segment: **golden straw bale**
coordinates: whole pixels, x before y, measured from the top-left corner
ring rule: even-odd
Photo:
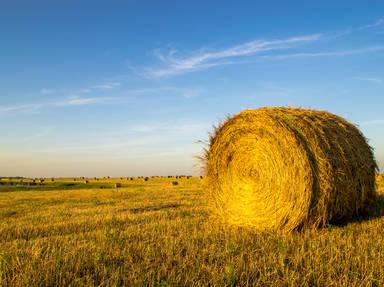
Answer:
[[[231,224],[261,229],[273,229],[292,230],[312,226],[318,227],[338,220],[351,218],[369,207],[376,197],[375,178],[377,167],[371,148],[362,134],[355,126],[344,119],[329,112],[287,107],[271,107],[252,110],[245,110],[227,120],[217,128],[211,136],[209,146],[204,157],[205,161],[206,184],[212,200],[212,209],[217,216]]]

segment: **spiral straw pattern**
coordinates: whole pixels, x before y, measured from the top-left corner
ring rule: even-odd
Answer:
[[[297,108],[277,107],[269,107],[252,110],[245,110],[225,121],[211,136],[209,148],[205,155],[206,184],[211,196],[213,212],[222,219],[231,224],[261,229],[272,229],[293,230],[310,226],[319,226],[342,219],[353,217],[366,208],[374,201],[376,195],[375,186],[375,178],[377,167],[372,150],[359,130],[353,125],[342,118],[328,112]]]

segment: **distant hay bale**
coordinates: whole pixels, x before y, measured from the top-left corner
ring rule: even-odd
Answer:
[[[149,177],[145,177],[144,180],[144,181],[148,181],[149,179]]]
[[[119,188],[123,185],[120,183],[115,183],[114,186],[115,188]]]
[[[296,108],[272,107],[252,110],[245,110],[227,120],[211,135],[209,148],[204,156],[205,162],[206,184],[212,200],[212,209],[217,216],[231,224],[261,229],[272,229],[293,230],[310,226],[319,227],[331,222],[350,218],[370,207],[376,198],[375,179],[377,167],[372,150],[359,130],[353,125],[342,118],[327,112]]]
[[[179,184],[178,181],[172,181],[172,185],[175,186],[177,186]]]
[[[87,184],[90,182],[87,180],[85,180],[84,183]]]

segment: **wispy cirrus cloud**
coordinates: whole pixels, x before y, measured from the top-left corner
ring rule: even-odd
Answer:
[[[43,109],[64,107],[77,106],[92,105],[104,103],[112,103],[122,99],[118,97],[86,97],[72,96],[62,100],[51,101],[39,103],[17,104],[14,105],[0,106],[0,115],[17,113],[24,112],[36,113]]]
[[[40,104],[36,103],[37,104],[24,104],[14,105],[0,106],[0,115],[5,114],[9,114],[21,112],[32,112],[36,111],[45,106],[44,104]]]
[[[248,64],[258,62],[261,60],[283,60],[303,58],[333,57],[343,57],[355,55],[372,53],[384,51],[384,46],[377,45],[373,46],[365,47],[353,49],[348,49],[333,51],[312,52],[292,53],[288,54],[260,55],[256,59],[250,60],[224,61],[212,63],[209,65],[203,64],[205,65],[196,64],[198,65],[191,65],[190,68],[181,68],[173,66],[172,65],[162,69],[151,69],[146,71],[150,73],[145,74],[150,77],[157,78],[167,76],[180,74],[203,69],[209,68],[215,66],[229,64]],[[381,83],[380,79],[368,78],[364,80]]]
[[[125,103],[133,101],[133,100],[144,96],[147,97],[155,97],[165,94],[172,97],[182,97],[187,99],[199,96],[205,91],[200,88],[183,88],[172,86],[160,86],[162,87],[143,88],[126,90],[121,92],[118,96],[112,96],[108,95],[104,96],[92,96],[87,93],[80,93],[77,95],[71,95],[67,96],[64,94],[59,94],[60,97],[56,97],[55,99],[48,100],[36,103],[26,103],[10,105],[0,105],[0,115],[20,113],[37,113],[44,109],[66,107],[71,107],[102,104]]]
[[[52,94],[54,91],[54,90],[44,88],[43,87],[40,91],[41,94],[46,95]]]
[[[77,106],[95,104],[104,102],[111,99],[109,98],[100,98],[90,97],[86,98],[78,97],[73,97],[66,100],[66,101],[57,103],[57,106]]]
[[[58,89],[42,88],[40,91],[41,94],[46,95],[58,95],[79,94],[88,94],[92,92],[103,91],[109,91],[121,87],[122,83],[117,81],[104,81],[99,84],[91,85],[83,87],[70,89]]]
[[[111,83],[106,83],[92,86],[91,89],[100,89],[107,90],[114,89],[122,85],[121,84],[120,82],[109,82]]]
[[[357,80],[364,81],[376,84],[382,84],[384,82],[383,79],[379,78],[371,77],[356,77],[355,79]]]
[[[332,41],[350,35],[359,31],[376,28],[384,26],[384,17],[372,23],[361,26],[332,32],[311,34],[281,39],[265,40],[255,40],[232,46],[227,48],[214,50],[204,49],[181,56],[179,51],[173,49],[165,53],[159,50],[155,50],[154,54],[161,64],[160,66],[144,68],[142,73],[145,77],[152,78],[160,78],[170,76],[178,75],[224,65],[250,63],[255,61],[244,61],[244,57],[255,56],[259,59],[267,59],[280,60],[298,58],[323,57],[340,57],[382,51],[384,47],[380,45],[345,49],[333,51],[319,51],[285,54],[275,54],[283,50],[288,50],[301,47],[305,44],[318,42],[323,39],[328,41]]]
[[[0,115],[21,112],[37,112],[44,108],[61,107],[88,105],[111,102],[121,99],[121,97],[102,96],[104,91],[109,91],[120,87],[122,82],[114,81],[105,81],[100,84],[78,88],[70,89],[57,89],[43,88],[40,90],[40,94],[54,98],[57,98],[41,103],[35,103],[19,104],[4,106],[0,106]],[[89,94],[93,92],[93,97]]]
[[[77,152],[82,152],[90,153],[104,151],[108,151],[109,155],[115,152],[121,153],[127,150],[135,150],[135,153],[148,152],[147,148],[161,152],[168,149],[172,151],[175,147],[175,141],[179,141],[180,145],[180,139],[184,138],[192,134],[198,137],[208,132],[211,126],[208,122],[199,121],[187,119],[177,119],[171,122],[166,121],[154,122],[149,122],[141,124],[133,124],[118,128],[98,129],[97,131],[89,133],[87,139],[80,144],[76,139],[62,143],[58,143],[53,146],[48,144],[45,146],[33,147],[34,152],[52,153],[61,152],[69,152],[73,154]],[[194,145],[193,143],[183,143],[183,147]],[[156,147],[161,144],[163,147],[159,149]]]
[[[341,56],[339,57],[354,55],[372,53],[377,52],[384,51],[384,45],[374,45],[376,46],[362,47],[364,48],[349,49],[333,51],[312,52],[298,53],[287,54],[273,55],[269,55],[261,56],[260,59],[282,60],[289,59],[297,58],[326,57],[334,57]]]
[[[218,50],[203,50],[196,52],[189,56],[179,57],[177,56],[178,52],[174,50],[164,54],[159,51],[156,51],[156,57],[166,66],[161,68],[148,68],[144,71],[147,76],[156,78],[161,77],[180,74],[193,71],[200,70],[220,65],[227,64],[230,59],[254,55],[268,51],[273,51],[287,49],[308,43],[317,41],[323,36],[320,34],[310,34],[312,35],[307,35],[275,40],[255,40],[224,49]]]
[[[366,32],[366,30],[370,30],[370,29],[374,30],[379,28],[384,27],[384,18],[380,18],[374,22],[367,24],[355,27],[351,27],[340,30],[334,33],[333,32],[333,37],[331,35],[331,38],[336,38],[338,37],[345,36],[358,32]]]
[[[372,23],[365,25],[359,27],[358,30],[364,30],[374,28],[380,27],[384,26],[384,18],[381,18],[376,21]]]
[[[374,119],[376,120],[371,120],[360,122],[360,125],[366,126],[367,125],[384,125],[384,119]]]
[[[183,88],[172,86],[161,86],[163,87],[150,88],[146,88],[134,90],[130,91],[131,94],[150,94],[154,95],[165,92],[171,95],[176,95],[189,99],[189,98],[193,98],[199,96],[203,93],[203,89],[199,88],[186,88],[188,87]]]

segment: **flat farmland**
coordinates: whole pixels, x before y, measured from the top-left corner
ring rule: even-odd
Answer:
[[[186,178],[150,177],[147,181],[143,178],[65,179],[46,179],[42,182],[25,179],[2,179],[0,187],[0,286],[215,286],[384,286],[384,175],[376,177],[379,195],[376,206],[371,212],[353,221],[336,224],[321,228],[288,233],[254,230],[229,226],[211,218],[208,206],[209,199],[204,188],[204,180],[197,177]],[[118,182],[122,187],[115,187]]]

